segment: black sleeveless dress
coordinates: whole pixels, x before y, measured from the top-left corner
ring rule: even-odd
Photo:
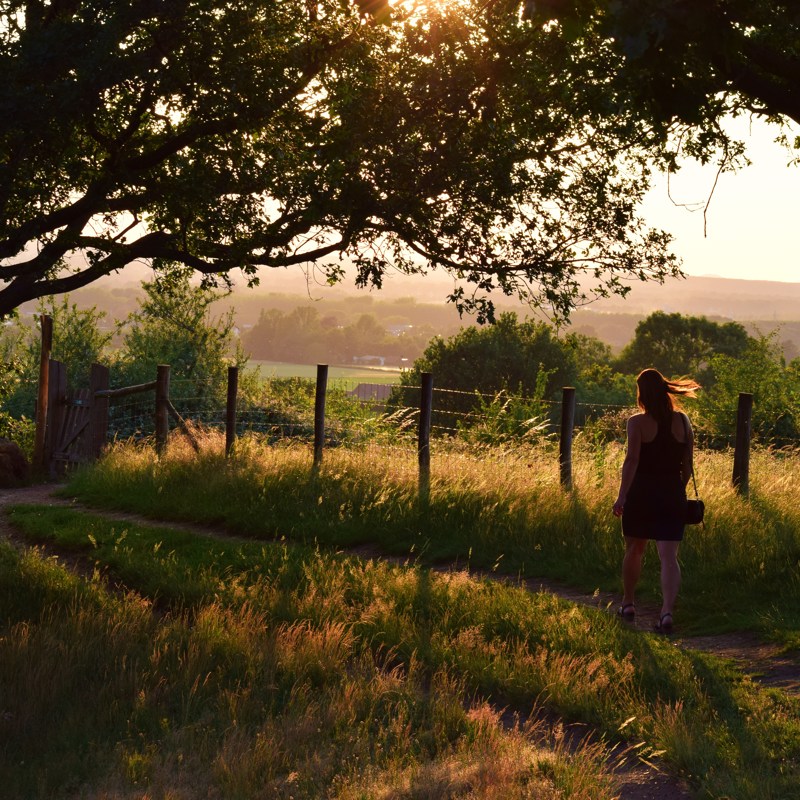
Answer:
[[[687,501],[685,487],[681,477],[681,467],[685,444],[676,440],[671,433],[671,419],[669,425],[659,425],[656,437],[651,442],[642,442],[636,473],[624,505],[622,519],[623,534],[628,537],[673,541],[681,541],[683,537]]]

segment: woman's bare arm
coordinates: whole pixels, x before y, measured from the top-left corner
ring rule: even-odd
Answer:
[[[686,440],[682,455],[681,470],[681,478],[685,487],[691,478],[693,467],[693,459],[694,437],[692,427],[686,415],[680,412],[684,423],[686,435]]]
[[[622,468],[621,481],[618,496],[612,510],[617,517],[621,515],[638,466],[641,443],[641,429],[636,415],[628,419],[627,428],[627,445],[626,456]]]

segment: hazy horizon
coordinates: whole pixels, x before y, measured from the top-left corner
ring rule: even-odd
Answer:
[[[631,289],[626,298],[614,297],[597,300],[581,308],[599,312],[640,314],[658,310],[698,314],[729,316],[741,319],[767,319],[800,320],[800,282],[734,278],[712,275],[687,275],[682,278],[669,278],[664,283],[631,281]],[[273,294],[285,294],[321,301],[349,296],[372,296],[376,302],[411,297],[420,303],[445,305],[447,296],[454,286],[454,280],[441,271],[433,270],[426,275],[408,276],[393,270],[386,272],[382,289],[356,288],[352,277],[332,286],[327,285],[320,274],[299,267],[262,269],[260,285],[249,289],[241,276],[234,276],[234,306],[238,297],[251,298]],[[94,285],[112,290],[135,288],[154,274],[150,268],[134,263],[117,274],[100,279]],[[528,311],[528,307],[513,298],[508,298],[497,292],[492,295],[498,307],[510,307]],[[724,313],[727,305],[736,309],[735,315]],[[80,290],[71,294],[79,298]]]

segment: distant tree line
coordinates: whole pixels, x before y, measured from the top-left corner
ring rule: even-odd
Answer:
[[[420,356],[435,333],[431,325],[411,326],[398,325],[393,332],[372,313],[361,314],[352,322],[343,324],[335,315],[321,315],[314,307],[300,306],[288,313],[272,308],[262,312],[256,325],[242,334],[242,344],[254,359],[306,363],[353,364],[354,360],[369,356],[380,356],[387,366],[410,366]]]

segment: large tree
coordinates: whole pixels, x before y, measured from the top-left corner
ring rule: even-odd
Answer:
[[[556,25],[535,25],[520,18],[520,3],[476,0],[404,4],[390,11],[383,3],[340,0],[126,0],[0,0],[0,317],[30,298],[71,291],[141,259],[163,270],[188,265],[212,283],[239,269],[253,282],[261,269],[313,262],[338,280],[345,262],[355,264],[358,284],[379,284],[386,268],[422,271],[433,265],[449,270],[458,282],[450,299],[487,317],[492,312],[476,295],[495,288],[566,312],[582,296],[586,272],[599,292],[626,291],[628,279],[662,278],[677,271],[665,234],[648,230],[636,215],[637,202],[647,188],[645,156],[652,128],[634,115],[607,113],[615,101],[606,84],[619,64],[610,42],[596,36],[578,46]]]

